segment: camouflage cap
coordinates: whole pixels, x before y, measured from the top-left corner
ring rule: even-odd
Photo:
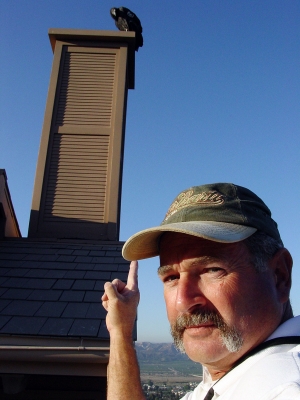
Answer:
[[[175,199],[168,210],[161,225],[141,231],[130,237],[123,246],[123,257],[128,260],[138,260],[153,257],[159,255],[159,240],[163,232],[177,232],[199,237],[217,242],[230,243],[244,240],[258,230],[263,232],[277,240],[281,240],[276,222],[271,217],[271,212],[264,202],[253,192],[243,187],[230,183],[216,183],[192,187],[180,193]]]

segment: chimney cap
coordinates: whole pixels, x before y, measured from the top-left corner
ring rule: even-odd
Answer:
[[[135,40],[136,42],[135,32],[131,31],[119,31],[97,30],[66,29],[64,28],[50,28],[48,32],[49,37],[51,46],[54,53],[56,42],[57,40],[64,41],[76,40],[77,41],[83,41],[114,43],[127,43],[128,47],[128,85],[130,89],[134,89],[135,60]]]

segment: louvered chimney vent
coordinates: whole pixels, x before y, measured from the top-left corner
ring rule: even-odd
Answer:
[[[57,29],[50,29],[49,34],[54,53],[54,57],[36,173],[28,237],[75,238],[102,240],[119,240],[120,205],[127,91],[134,88],[135,34],[131,32],[89,31]]]

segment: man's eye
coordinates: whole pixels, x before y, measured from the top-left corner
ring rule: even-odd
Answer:
[[[170,275],[166,277],[162,280],[165,282],[168,282],[173,281],[179,278],[177,275]]]
[[[216,267],[209,267],[211,268],[206,268],[206,272],[211,273],[217,273],[222,271],[222,268]]]

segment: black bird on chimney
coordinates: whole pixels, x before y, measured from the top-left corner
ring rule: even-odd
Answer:
[[[125,7],[120,7],[118,8],[111,8],[110,13],[112,17],[115,21],[115,24],[120,31],[134,31],[136,34],[136,43],[135,50],[138,51],[138,48],[143,46],[143,40],[142,31],[143,31],[141,23],[139,19],[132,11]]]

